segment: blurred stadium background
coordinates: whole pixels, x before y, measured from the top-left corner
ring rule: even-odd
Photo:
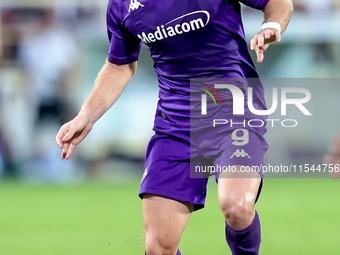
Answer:
[[[141,202],[137,196],[139,181],[142,175],[145,149],[152,132],[153,117],[157,100],[157,82],[147,48],[142,48],[137,73],[115,106],[98,121],[91,133],[77,149],[73,158],[68,161],[60,161],[60,150],[55,143],[54,138],[61,124],[73,118],[90,92],[96,75],[105,61],[109,44],[106,35],[105,17],[107,1],[74,0],[1,0],[0,6],[0,254],[8,255],[17,254],[143,254],[143,232],[141,210]],[[301,86],[311,91],[313,99],[306,105],[314,116],[310,117],[303,116],[297,111],[286,117],[298,119],[299,125],[295,128],[268,128],[267,140],[271,147],[266,157],[269,164],[320,164],[330,142],[340,126],[338,111],[340,107],[340,76],[340,0],[294,0],[295,13],[280,45],[273,44],[269,49],[263,64],[257,66],[266,86],[267,95],[271,95],[271,87],[290,86]],[[262,217],[263,235],[262,254],[338,254],[338,242],[340,235],[340,207],[339,203],[340,183],[313,173],[306,178],[286,175],[271,175],[265,182],[264,190],[257,207]],[[181,247],[184,254],[230,254],[224,241],[223,218],[218,208],[216,198],[216,185],[210,181],[206,210],[194,214],[184,235]],[[248,40],[258,31],[263,18],[262,13],[243,7],[244,24]],[[272,118],[283,118],[273,114]]]

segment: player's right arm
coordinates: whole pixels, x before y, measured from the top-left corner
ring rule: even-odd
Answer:
[[[69,159],[73,153],[74,149],[87,135],[91,130],[94,124],[117,100],[123,91],[136,70],[137,66],[137,62],[120,65],[114,64],[107,61],[99,73],[95,82],[94,87],[89,97],[76,117],[62,126],[57,134],[56,139],[58,145],[62,150],[61,159]]]

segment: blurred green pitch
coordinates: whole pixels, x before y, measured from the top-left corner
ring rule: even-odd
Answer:
[[[0,255],[6,255],[87,255],[100,254],[104,255],[113,254],[144,254],[144,244],[141,201],[137,195],[140,182],[136,180],[122,183],[106,184],[95,182],[88,182],[72,186],[68,185],[29,185],[16,182],[0,182]],[[266,179],[263,191],[257,206],[261,219],[263,236],[262,240],[261,255],[297,254],[301,255],[326,254],[338,254],[339,248],[340,226],[340,182],[329,179]],[[216,197],[216,186],[212,178],[208,188],[208,195],[206,208],[198,212],[194,213],[183,236],[180,247],[183,255],[230,254],[224,239],[224,223],[222,215],[219,210]]]

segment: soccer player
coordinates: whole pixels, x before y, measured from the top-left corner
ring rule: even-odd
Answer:
[[[263,137],[266,128],[232,128],[212,134],[199,131],[201,135],[195,144],[190,138],[190,80],[198,78],[259,78],[249,54],[241,19],[240,2],[264,12],[264,21],[261,31],[254,36],[250,43],[250,48],[256,52],[258,63],[264,60],[264,52],[272,41],[280,42],[282,33],[287,27],[293,9],[291,0],[169,0],[165,1],[153,0],[109,0],[107,15],[107,25],[110,42],[108,60],[98,75],[92,92],[79,113],[74,119],[62,126],[56,138],[58,144],[62,149],[62,159],[69,159],[75,148],[88,134],[97,120],[114,104],[135,72],[141,43],[146,44],[151,53],[158,78],[159,94],[160,99],[157,106],[154,127],[155,135],[151,138],[146,155],[145,169],[139,194],[143,201],[143,209],[146,255],[181,254],[178,248],[181,237],[192,212],[204,207],[207,178],[190,178],[190,159],[206,159],[220,165],[231,165],[239,171],[244,166],[258,166],[263,163],[263,156],[268,147]],[[260,221],[254,206],[262,185],[262,174],[260,170],[251,176],[241,174],[240,178],[225,178],[221,175],[215,175],[218,182],[218,202],[225,218],[226,239],[233,255],[250,254],[258,254],[261,240]],[[244,90],[253,85],[253,102],[257,105],[257,109],[265,109],[262,84],[250,85],[245,83],[238,86]],[[233,117],[229,110],[224,107],[223,113],[225,118]],[[248,107],[243,116],[244,120],[251,118]],[[222,97],[223,102],[230,101],[230,94],[226,94]]]

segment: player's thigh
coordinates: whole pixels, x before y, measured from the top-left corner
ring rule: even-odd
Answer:
[[[230,199],[238,201],[241,199],[245,199],[248,201],[252,201],[254,204],[258,193],[261,182],[261,175],[257,172],[250,172],[252,173],[246,172],[230,173],[224,172],[219,175],[218,182],[218,196],[219,200],[230,200]],[[242,166],[238,165],[234,168],[241,169]]]
[[[177,248],[182,234],[186,226],[194,207],[193,204],[181,202],[176,200],[161,196],[150,194],[145,194],[143,197],[143,212],[146,246],[151,245],[158,245],[164,248],[169,248],[173,247]]]

